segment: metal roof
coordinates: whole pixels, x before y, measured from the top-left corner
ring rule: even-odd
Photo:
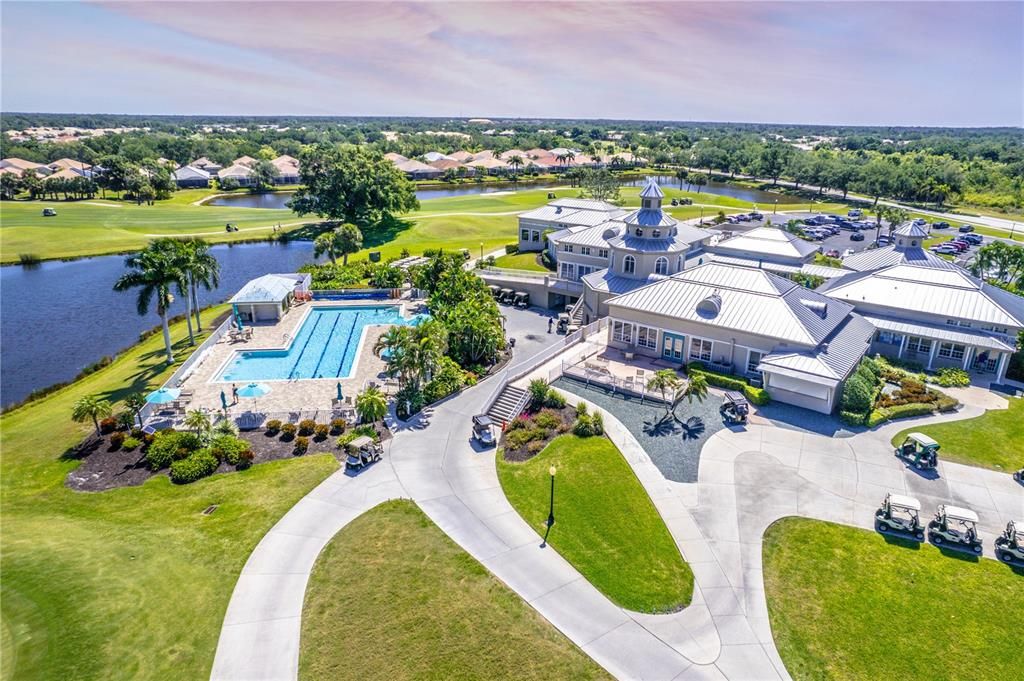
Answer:
[[[762,358],[761,364],[773,368],[771,370],[788,369],[790,375],[805,374],[827,378],[837,383],[847,377],[869,349],[874,331],[874,327],[859,315],[850,314],[834,331],[815,348],[809,351],[796,351],[777,349]]]
[[[624,294],[657,281],[663,281],[665,277],[658,275],[651,275],[645,279],[630,278],[613,274],[610,269],[603,269],[581,277],[581,280],[587,288],[600,292],[607,292],[617,295]]]
[[[519,214],[520,219],[566,224],[596,226],[608,221],[621,213],[621,209],[614,209],[609,211],[589,209],[581,209],[552,204],[547,205]]]
[[[228,302],[233,303],[264,303],[268,302],[279,303],[285,300],[295,289],[297,282],[296,275],[290,277],[286,275],[272,274],[267,274],[247,282]]]
[[[655,178],[648,178],[646,184],[638,195],[642,198],[664,198],[664,193],[654,179]]]
[[[818,346],[850,313],[852,306],[834,301],[763,270],[710,262],[684,271],[666,279],[609,300],[607,305],[624,310],[635,310],[687,320],[808,346]],[[722,301],[719,313],[711,316],[698,309],[698,304],[716,293]]]
[[[911,334],[917,336],[923,336],[939,340],[982,347],[995,350],[1012,352],[1016,349],[1011,343],[1001,340],[992,334],[964,327],[903,321],[883,316],[862,313],[862,316],[878,329],[904,334]]]
[[[668,227],[676,225],[678,221],[670,215],[661,209],[649,208],[642,208],[633,211],[621,218],[622,221],[632,226],[647,227]]]
[[[902,225],[894,231],[894,235],[915,238],[926,238],[930,235],[930,231],[926,226],[915,224],[911,220]]]
[[[955,269],[957,265],[940,257],[921,247],[903,247],[894,245],[882,248],[870,249],[858,252],[844,258],[842,262],[844,268],[855,271],[870,271],[898,264],[910,264],[941,269]]]
[[[621,223],[607,222],[597,226],[575,231],[565,230],[555,234],[549,235],[549,240],[561,244],[571,244],[583,246],[595,246],[607,249],[609,242],[605,236],[611,229],[614,237],[622,227]],[[559,258],[563,254],[559,253]]]
[[[765,226],[756,228],[721,241],[713,247],[715,251],[736,252],[750,252],[761,253],[766,256],[787,257],[801,260],[818,251],[819,247],[813,243],[802,240],[797,236],[779,228]]]
[[[799,273],[822,277],[826,279],[833,279],[849,274],[849,271],[831,267],[806,263],[799,265],[794,265],[754,259],[749,257],[731,256],[719,254],[711,254],[711,258],[717,262],[748,267],[755,267],[775,273],[787,275]]]
[[[551,201],[548,205],[585,210],[612,212],[616,211],[625,212],[622,208],[608,202],[594,199],[572,198],[562,198]]]
[[[1024,327],[1024,298],[995,287],[973,277],[959,267],[941,269],[904,263],[869,272],[852,273],[826,283],[819,289],[834,299],[844,300],[856,305],[862,303],[893,309],[899,318],[899,312],[908,310],[940,317],[962,319],[1001,326]]]

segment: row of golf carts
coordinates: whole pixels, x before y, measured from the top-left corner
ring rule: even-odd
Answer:
[[[503,304],[513,305],[518,308],[524,309],[529,307],[530,302],[529,297],[529,293],[520,291],[515,291],[509,288],[502,288],[491,284],[488,288],[496,302]]]
[[[982,553],[982,542],[977,532],[978,516],[972,509],[940,504],[933,520],[927,526],[927,538],[937,546],[964,548],[977,554]],[[926,529],[920,521],[921,503],[914,497],[889,493],[875,514],[876,529],[883,534],[893,533],[907,535],[919,541],[924,541]],[[1007,563],[1024,562],[1024,521],[1010,520],[1003,533],[995,540],[995,551],[998,558]]]

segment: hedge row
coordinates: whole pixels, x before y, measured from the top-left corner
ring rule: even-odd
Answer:
[[[686,366],[687,375],[703,375],[710,385],[727,390],[741,391],[751,403],[760,406],[766,405],[771,401],[770,396],[765,389],[752,386],[744,379],[738,377],[707,371],[700,362],[692,362]]]

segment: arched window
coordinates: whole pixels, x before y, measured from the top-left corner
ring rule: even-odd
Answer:
[[[668,275],[668,259],[664,257],[660,257],[656,260],[655,267],[655,274],[662,275]]]
[[[622,268],[624,274],[631,274],[635,272],[635,259],[632,255],[628,255],[623,258]]]
[[[677,271],[683,271],[684,267],[685,259],[683,255],[679,255],[677,259]]]

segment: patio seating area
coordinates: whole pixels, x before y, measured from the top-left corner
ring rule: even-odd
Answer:
[[[559,375],[570,377],[585,384],[596,383],[613,392],[626,392],[640,397],[660,402],[664,399],[659,391],[651,391],[647,389],[647,383],[656,371],[668,368],[674,369],[680,380],[685,382],[685,377],[677,366],[664,361],[637,355],[603,345],[598,345],[582,356],[571,356],[563,359]]]

